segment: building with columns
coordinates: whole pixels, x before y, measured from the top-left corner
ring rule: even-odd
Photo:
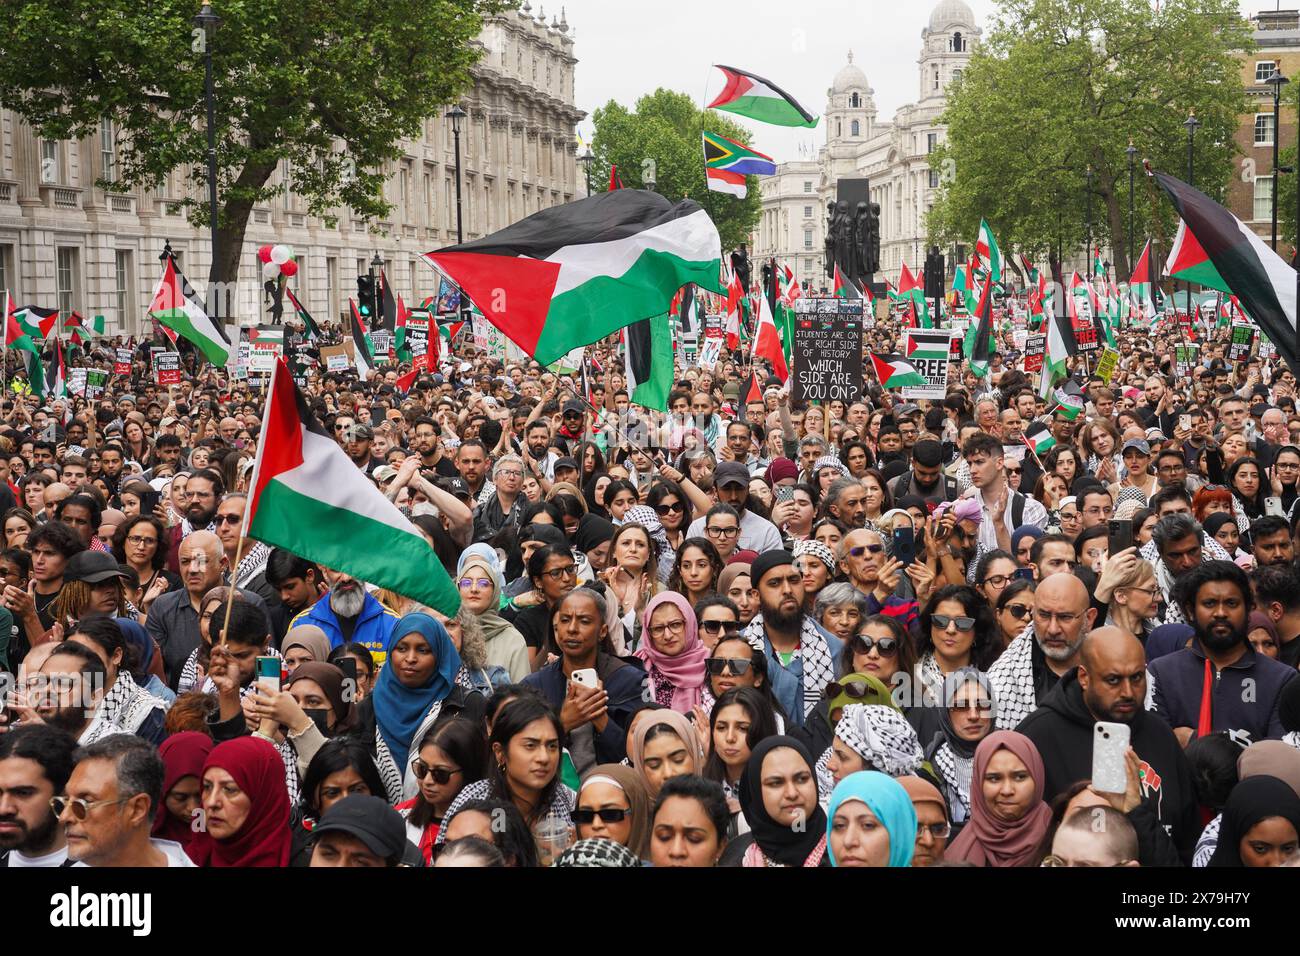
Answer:
[[[106,121],[96,135],[75,141],[42,140],[16,113],[0,107],[0,290],[9,289],[17,302],[105,316],[108,332],[138,333],[150,327],[146,312],[160,273],[159,254],[169,240],[186,274],[200,292],[206,285],[210,263],[209,232],[190,225],[178,203],[192,187],[184,170],[176,170],[159,189],[101,189],[97,181],[113,182],[116,163],[116,130]],[[525,0],[521,8],[487,18],[477,42],[485,53],[472,70],[473,84],[460,101],[467,114],[461,132],[463,238],[473,240],[537,211],[580,198],[575,128],[585,114],[574,106],[575,41],[563,12],[549,22]],[[377,251],[393,286],[410,304],[437,292],[436,276],[418,255],[456,242],[455,160],[451,128],[441,111],[423,122],[419,135],[401,142],[402,157],[388,166],[385,197],[394,207],[385,221],[367,223],[344,209],[322,218],[308,215],[305,202],[289,190],[253,210],[244,239],[237,312],[242,325],[264,321],[257,247],[278,242],[293,246],[300,269],[292,288],[318,321],[338,320],[356,293],[356,275],[365,272]]]
[[[964,0],[940,0],[921,31],[917,100],[901,107],[890,121],[880,120],[869,80],[850,51],[847,64],[833,77],[821,125],[826,139],[816,159],[779,164],[776,176],[760,178],[763,201],[760,222],[752,238],[752,255],[757,259],[774,256],[790,265],[801,282],[829,290],[832,282],[825,272],[824,242],[827,223],[827,204],[836,199],[836,181],[843,178],[869,178],[873,200],[881,206],[881,271],[875,279],[897,282],[903,261],[916,273],[924,266],[926,217],[934,202],[943,170],[931,168],[928,157],[946,133],[938,121],[946,106],[946,85],[959,77],[982,31]]]

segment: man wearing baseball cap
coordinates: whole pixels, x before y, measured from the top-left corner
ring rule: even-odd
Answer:
[[[406,827],[401,815],[379,797],[357,794],[341,799],[324,813],[313,829],[313,846],[310,867],[388,868],[402,865],[407,852]]]
[[[717,491],[719,502],[732,506],[740,516],[740,528],[737,550],[751,550],[759,552],[782,548],[782,540],[779,530],[769,521],[747,509],[750,475],[748,466],[740,462],[724,462],[718,464],[714,473],[714,485]],[[705,536],[706,518],[699,518],[692,522],[687,531],[687,537]]]

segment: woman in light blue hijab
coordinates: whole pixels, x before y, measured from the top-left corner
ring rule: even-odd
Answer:
[[[915,845],[917,824],[915,809],[904,787],[891,777],[876,771],[860,771],[845,778],[833,789],[827,809],[827,848],[832,867],[910,867]]]

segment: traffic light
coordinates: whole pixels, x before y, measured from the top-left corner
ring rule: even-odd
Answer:
[[[942,298],[944,294],[945,264],[944,256],[940,253],[937,247],[932,247],[928,252],[924,267],[924,274],[925,298],[930,299]]]
[[[357,276],[357,303],[359,313],[368,324],[373,316],[373,304],[375,300],[375,281],[373,275],[366,274]]]

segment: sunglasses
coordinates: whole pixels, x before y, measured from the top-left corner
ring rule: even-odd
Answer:
[[[700,621],[699,628],[711,634],[715,634],[724,631],[728,634],[738,633],[740,629],[740,622],[728,621]]]
[[[827,698],[831,700],[842,695],[855,699],[863,699],[871,693],[872,689],[865,681],[845,682],[847,683],[832,682],[827,685],[826,690]]]
[[[1015,620],[1023,620],[1030,614],[1032,609],[1029,606],[1021,604],[1008,604],[1002,609],[1012,616]]]
[[[598,816],[603,823],[611,824],[619,822],[627,818],[631,813],[631,809],[611,808],[591,809],[580,808],[570,811],[570,817],[574,823],[580,825],[590,825]]]
[[[453,776],[463,772],[462,770],[449,770],[445,768],[429,766],[420,759],[415,759],[410,766],[412,772],[418,780],[422,780],[427,776],[432,776],[434,782],[440,785],[448,784]]]
[[[72,817],[80,822],[86,820],[90,810],[105,806],[120,804],[132,799],[131,797],[122,798],[115,800],[105,800],[89,802],[82,798],[69,798],[65,796],[57,796],[50,799],[49,804],[56,817],[62,817],[65,810],[70,808]]]
[[[877,554],[883,552],[883,545],[876,544],[854,547],[849,549],[849,555],[856,558],[862,557],[864,553]]]
[[[892,656],[896,653],[898,646],[897,640],[893,638],[884,638],[874,639],[870,637],[859,635],[852,638],[852,645],[854,653],[867,654],[874,649],[878,651],[881,656]]]
[[[957,617],[946,615],[935,614],[931,616],[932,626],[941,630],[947,630],[950,624],[955,625],[958,631],[966,632],[973,631],[975,624],[975,619],[963,616]]]
[[[234,515],[221,515],[219,514],[214,517],[214,524],[220,525],[227,524],[238,525],[242,520],[242,516]]]
[[[661,516],[666,516],[671,514],[684,512],[684,506],[679,502],[669,504],[662,504],[655,506],[656,512]]]
[[[749,672],[753,662],[749,659],[715,658],[706,659],[706,669],[709,674],[715,676],[723,676],[729,668],[733,676],[741,677]]]

